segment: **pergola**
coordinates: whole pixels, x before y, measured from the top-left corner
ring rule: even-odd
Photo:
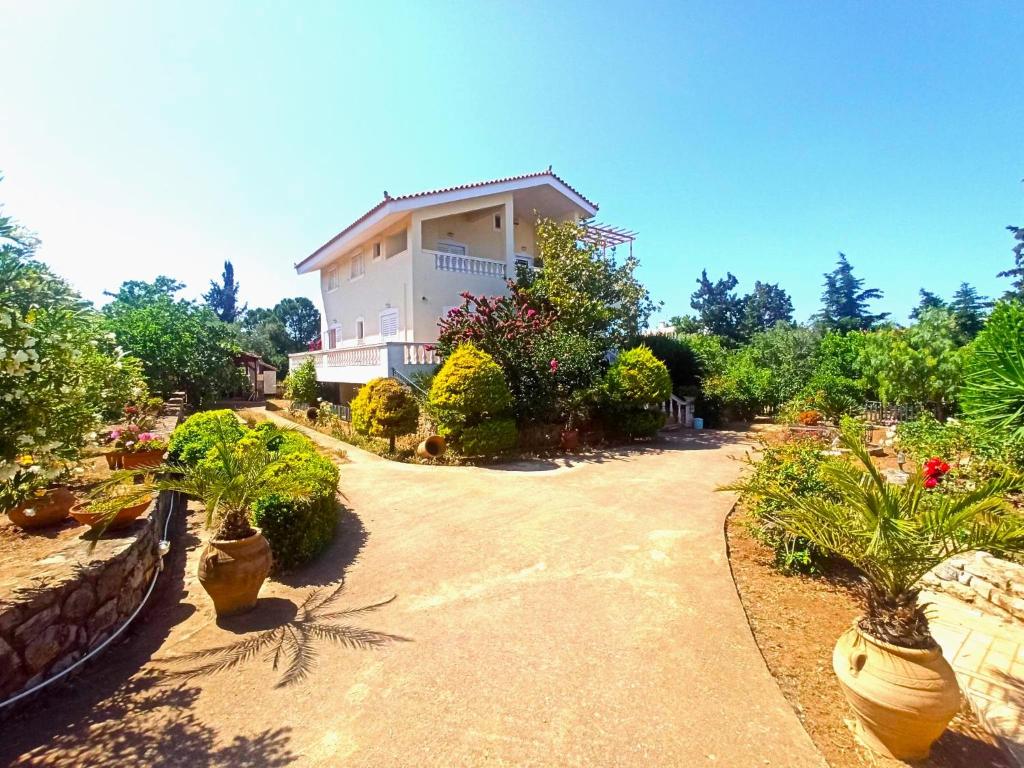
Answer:
[[[584,224],[584,241],[595,245],[606,251],[609,246],[613,247],[627,243],[629,244],[629,254],[632,258],[632,245],[638,233],[616,226],[596,222]]]

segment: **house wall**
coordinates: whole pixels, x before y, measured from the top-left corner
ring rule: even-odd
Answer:
[[[409,219],[401,224],[388,230],[381,237],[365,243],[358,249],[351,251],[323,269],[320,274],[324,310],[322,321],[325,349],[328,345],[328,330],[332,327],[341,327],[340,346],[350,346],[356,344],[356,321],[361,316],[364,321],[364,343],[381,342],[379,313],[387,308],[397,308],[399,312],[399,334],[390,340],[412,340],[411,317],[412,258],[409,248],[389,258],[384,247],[380,259],[374,261],[372,257],[372,244],[409,227]],[[364,253],[365,272],[362,277],[350,280],[350,259],[358,250]],[[328,292],[328,272],[330,267],[339,268],[340,282],[336,290]]]

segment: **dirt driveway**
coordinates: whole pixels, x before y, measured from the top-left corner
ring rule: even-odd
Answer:
[[[645,449],[614,452],[568,463],[532,463],[510,468],[435,468],[396,464],[360,454],[341,468],[341,487],[347,507],[335,546],[310,567],[281,582],[268,583],[255,613],[217,625],[193,574],[198,540],[190,530],[181,534],[161,596],[134,639],[74,684],[5,726],[0,763],[52,765],[409,766],[547,765],[556,766],[821,766],[825,765],[766,669],[746,623],[729,571],[722,525],[733,499],[713,490],[738,474],[741,434],[679,432]],[[223,646],[231,649],[182,663],[170,658]],[[342,576],[346,585],[335,601],[317,606]],[[165,669],[195,672],[191,679],[168,678]],[[229,671],[200,670],[203,664],[231,666]]]

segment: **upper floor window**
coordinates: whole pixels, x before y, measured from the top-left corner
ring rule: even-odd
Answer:
[[[385,240],[385,254],[386,258],[390,258],[406,250],[408,246],[407,233],[407,229],[403,229],[389,236]]]
[[[339,275],[338,270],[335,266],[327,270],[327,291],[335,291],[339,286]]]
[[[437,251],[458,255],[467,255],[467,248],[465,244],[449,240],[439,240],[437,244]]]
[[[493,226],[495,231],[500,231],[502,228],[502,213],[495,213],[493,217]]]
[[[363,252],[359,251],[352,256],[350,262],[350,280],[354,280],[364,275],[365,271],[365,260]]]
[[[382,255],[382,243],[379,241],[372,244],[372,260],[376,261],[380,259]]]
[[[362,343],[364,339],[364,321],[362,317],[358,317],[355,322],[356,334],[356,339],[357,343]]]
[[[399,327],[399,313],[397,308],[392,308],[380,312],[380,330],[382,338],[394,337],[398,335]]]

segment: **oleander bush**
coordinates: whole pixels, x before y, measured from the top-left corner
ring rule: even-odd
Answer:
[[[361,388],[351,404],[352,427],[357,432],[366,436],[388,439],[390,452],[395,452],[395,442],[397,437],[415,432],[418,426],[419,406],[411,391],[394,378],[376,378]]]
[[[641,346],[622,353],[606,373],[602,388],[603,393],[604,417],[613,431],[630,438],[653,437],[664,424],[666,415],[656,408],[672,395],[672,381],[664,363],[657,359],[649,348]]]
[[[433,380],[429,397],[431,411],[437,420],[439,434],[446,438],[454,449],[466,455],[479,456],[497,454],[516,446],[517,432],[512,414],[512,397],[501,370],[491,356],[471,344],[461,344],[448,358]]]

